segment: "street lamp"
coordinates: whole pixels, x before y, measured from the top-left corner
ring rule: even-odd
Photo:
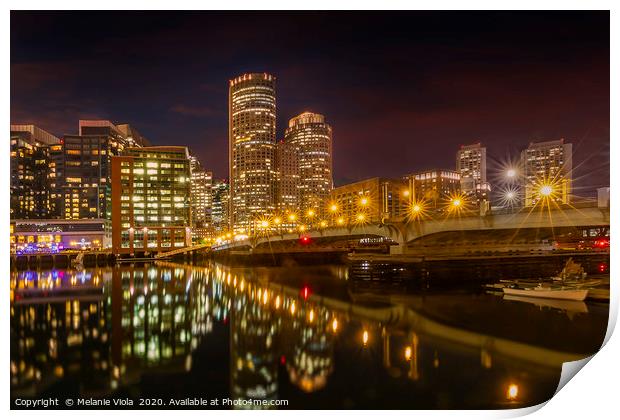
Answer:
[[[506,172],[506,177],[510,179],[514,179],[517,175],[517,173],[516,169],[512,168],[508,168]]]
[[[539,192],[543,197],[548,197],[552,195],[553,193],[553,186],[546,184],[545,184],[540,187]]]
[[[360,204],[363,208],[364,207],[368,205],[368,198],[366,197],[362,197],[360,200]]]

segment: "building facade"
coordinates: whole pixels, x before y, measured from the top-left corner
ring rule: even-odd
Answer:
[[[490,208],[490,193],[491,189],[490,185],[487,181],[486,147],[483,147],[481,143],[476,144],[461,146],[457,153],[456,162],[456,167],[460,177],[461,191],[468,199],[485,211]]]
[[[73,220],[52,219],[16,219],[11,221],[10,227],[11,231],[10,241],[11,245],[11,251],[20,253],[53,252],[65,250],[81,250],[88,249],[99,250],[111,247],[111,228],[110,221],[103,219]]]
[[[212,209],[211,213],[213,230],[216,237],[229,230],[229,203],[230,205],[229,184],[224,180],[218,180],[213,183],[213,192]]]
[[[23,125],[15,124],[11,126],[10,141],[10,219],[41,218],[57,217],[53,203],[49,173],[50,163],[50,147],[60,144],[60,139],[33,125]]]
[[[434,169],[410,174],[405,177],[410,193],[411,199],[416,202],[423,202],[430,208],[437,209],[442,207],[449,199],[452,196],[460,193],[461,189],[460,174],[456,171],[444,169]]]
[[[276,94],[275,77],[266,73],[248,73],[229,81],[229,165],[230,187],[230,220],[232,228],[239,231],[246,229],[259,217],[273,214],[276,204]]]
[[[295,212],[300,208],[299,191],[300,178],[299,165],[299,156],[296,149],[296,146],[283,140],[277,144],[277,149],[276,153],[277,159],[277,207],[280,212]]]
[[[530,143],[527,149],[523,150],[521,154],[521,163],[523,174],[525,206],[535,206],[544,196],[559,204],[568,204],[570,200],[572,177],[572,143],[564,143],[564,138],[560,140],[534,143]]]
[[[191,197],[192,223],[192,230],[195,234],[200,232],[199,236],[204,237],[209,231],[211,224],[212,200],[212,194],[213,180],[212,173],[204,169],[196,157],[190,156],[191,180]]]
[[[400,217],[406,214],[409,194],[407,184],[402,180],[376,177],[334,188],[330,193],[329,206],[333,208],[329,217],[334,220],[329,221],[334,225],[343,224],[350,224],[379,223],[383,220]]]
[[[326,123],[323,115],[309,112],[304,112],[290,120],[285,135],[284,143],[289,151],[288,155],[294,156],[281,164],[294,169],[291,171],[297,175],[297,208],[303,212],[313,209],[319,214],[324,214],[326,209],[326,202],[333,187],[332,148],[332,128]],[[288,193],[287,177],[283,177],[284,185],[282,189],[284,193]]]
[[[112,241],[113,251],[118,254],[133,254],[137,252],[154,252],[167,251],[191,245],[191,210],[190,206],[191,176],[188,148],[179,146],[153,146],[142,148],[128,148],[123,155],[112,157]]]

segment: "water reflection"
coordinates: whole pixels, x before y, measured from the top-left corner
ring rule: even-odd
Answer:
[[[276,270],[235,270],[222,266],[197,267],[163,264],[154,266],[95,269],[85,272],[66,271],[18,272],[11,273],[11,396],[55,395],[210,396],[266,400],[289,399],[291,408],[489,408],[521,406],[542,402],[554,393],[562,362],[580,355],[525,343],[514,346],[514,341],[452,326],[420,315],[410,305],[387,302],[357,303],[346,297],[347,271],[338,266],[316,274],[330,287],[321,287],[321,281],[301,285],[295,280],[309,273]]]

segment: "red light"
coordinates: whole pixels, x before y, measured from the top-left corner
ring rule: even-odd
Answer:
[[[302,245],[306,245],[310,243],[311,242],[311,238],[309,236],[303,235],[305,236],[301,236],[299,240]]]
[[[286,359],[284,355],[281,355],[280,359],[280,363],[281,365],[285,365],[286,361]]]
[[[599,267],[599,272],[605,272],[607,268],[607,265],[605,264],[600,264]]]
[[[311,295],[311,291],[309,287],[308,286],[304,286],[301,291],[301,295],[305,301],[306,300],[307,300],[310,295]]]

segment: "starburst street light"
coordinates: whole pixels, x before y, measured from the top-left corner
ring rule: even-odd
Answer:
[[[420,219],[424,216],[427,216],[427,209],[428,207],[426,201],[413,201],[410,203],[408,203],[408,210],[407,217],[412,220],[416,219]]]
[[[329,208],[330,212],[335,213],[338,211],[338,205],[335,203],[331,203],[333,204],[330,204]]]
[[[554,190],[553,186],[548,184],[543,184],[545,185],[541,185],[539,189],[539,194],[544,197],[548,197],[552,195],[554,191]]]
[[[466,207],[466,202],[464,193],[456,193],[450,196],[449,195],[447,206],[448,213],[460,214]]]
[[[509,179],[514,179],[517,175],[517,170],[513,168],[510,168],[506,170],[506,177]]]
[[[499,191],[499,204],[503,207],[508,207],[513,208],[519,201],[520,197],[520,193],[518,188],[509,186],[504,188]]]
[[[364,207],[368,205],[368,198],[366,197],[362,197],[360,200],[360,206]]]

